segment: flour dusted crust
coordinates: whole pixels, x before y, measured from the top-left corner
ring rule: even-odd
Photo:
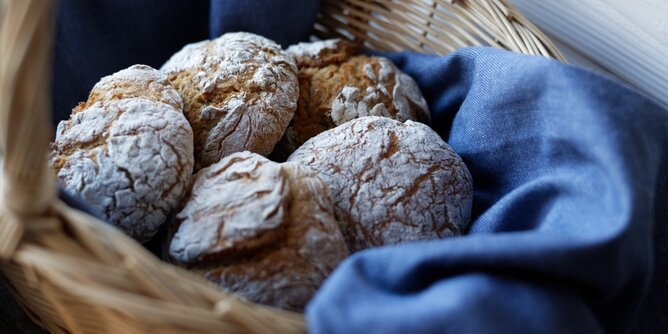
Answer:
[[[161,69],[169,78],[184,100],[185,105],[184,112],[194,130],[195,142],[196,169],[208,166],[233,153],[246,150],[264,155],[269,154],[284,132],[296,108],[298,96],[297,68],[293,58],[284,52],[279,45],[265,38],[249,33],[229,33],[211,41],[204,41],[186,46],[165,63]]]
[[[299,66],[299,75],[300,95],[296,112],[273,156],[277,159],[284,159],[298,147],[313,136],[358,117],[371,116],[383,116],[401,121],[412,120],[428,123],[430,118],[427,105],[417,85],[412,78],[400,71],[392,62],[385,58],[361,55],[357,55],[358,48],[350,43],[335,39],[310,43],[302,43],[288,48],[287,52],[294,56]]]
[[[316,42],[304,42],[293,45],[286,49],[286,52],[295,58],[298,68],[311,67],[324,67],[328,65],[341,63],[360,53],[360,46],[351,42],[340,39],[330,39]]]
[[[65,189],[80,195],[107,220],[120,228],[129,235],[141,242],[149,240],[164,222],[170,211],[178,206],[192,172],[194,162],[193,153],[193,137],[191,128],[181,111],[168,104],[137,98],[94,103],[89,107],[72,115],[70,119],[59,123],[55,141],[51,146],[51,163]]]
[[[183,110],[183,103],[179,94],[172,86],[166,76],[161,72],[146,65],[133,65],[133,66],[102,78],[93,88],[90,93],[87,101],[80,103],[73,111],[74,114],[84,110],[98,102],[118,100],[138,97],[157,102],[165,103],[179,110]]]
[[[421,123],[410,121],[403,123],[385,117],[362,117],[322,133],[308,141],[289,157],[288,162],[298,163],[316,170],[331,192],[337,218],[345,224],[344,233],[351,251],[358,251],[370,247],[395,244],[410,241],[440,238],[461,234],[469,224],[472,199],[471,175],[460,157],[433,130]]]
[[[183,209],[176,217],[178,229],[170,243],[169,257],[177,263],[199,272],[225,289],[255,302],[298,311],[302,309],[326,277],[348,254],[343,237],[335,220],[331,201],[326,187],[313,171],[305,167],[289,163],[283,164],[274,163],[261,156],[248,152],[233,154],[196,174],[192,191]]]

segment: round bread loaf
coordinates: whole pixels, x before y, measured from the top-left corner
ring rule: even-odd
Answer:
[[[188,45],[171,57],[162,68],[181,95],[185,103],[184,113],[194,129],[196,169],[208,166],[233,153],[246,150],[264,155],[269,154],[283,134],[294,113],[298,97],[297,68],[293,59],[282,50],[279,45],[265,38],[248,33],[228,33],[216,39]]]
[[[79,194],[106,219],[140,242],[147,241],[156,233],[172,209],[177,208],[192,172],[193,164],[193,137],[191,128],[181,111],[168,104],[137,98],[96,103],[72,115],[70,119],[59,123],[55,141],[52,145],[51,164],[57,172],[57,176],[66,190]]]
[[[133,66],[102,78],[93,88],[90,93],[87,101],[81,103],[73,110],[73,114],[84,110],[98,102],[118,100],[138,97],[157,102],[165,103],[173,107],[177,110],[183,110],[183,103],[179,94],[172,86],[165,74],[147,65],[133,65]]]
[[[432,129],[421,123],[409,121],[402,123],[385,117],[362,117],[322,133],[308,141],[289,157],[288,162],[298,163],[314,169],[329,188],[334,204],[337,219],[345,224],[343,231],[351,251],[357,251],[370,247],[396,244],[404,242],[440,238],[461,234],[469,224],[472,200],[472,184],[469,172],[462,160]]]
[[[427,105],[417,85],[413,79],[399,70],[391,61],[385,58],[362,55],[358,55],[358,48],[349,42],[336,39],[295,45],[286,50],[295,57],[299,68],[299,77],[300,95],[295,115],[272,156],[277,160],[283,160],[307,140],[324,131],[335,127],[353,119],[366,116],[383,116],[401,121],[412,120],[428,123],[430,118]]]
[[[254,302],[297,311],[301,311],[326,277],[348,254],[343,237],[335,220],[331,201],[326,187],[313,171],[305,167],[289,163],[281,164],[272,162],[261,156],[248,152],[239,152],[231,155],[208,168],[200,170],[194,178],[194,185],[182,211],[175,217],[178,228],[171,240],[168,257],[176,263],[201,273],[207,278],[227,290]]]

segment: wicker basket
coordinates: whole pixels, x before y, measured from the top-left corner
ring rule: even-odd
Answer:
[[[133,240],[90,216],[70,208],[57,199],[53,177],[47,168],[46,149],[51,131],[47,122],[51,42],[52,0],[11,0],[5,10],[0,37],[0,145],[3,161],[0,183],[0,260],[2,272],[9,282],[17,299],[35,321],[53,333],[174,333],[276,332],[291,333],[304,332],[306,328],[302,315],[248,303],[218,290],[197,276],[161,262]],[[525,53],[564,59],[552,43],[522,16],[502,0],[409,0],[324,0],[316,29],[321,36],[342,36],[359,40],[368,48],[382,50],[413,50],[444,55],[458,48],[473,45],[489,45]]]

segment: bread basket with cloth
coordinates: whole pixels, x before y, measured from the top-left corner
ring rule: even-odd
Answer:
[[[0,216],[0,268],[16,299],[35,322],[52,333],[165,333],[438,332],[622,332],[630,328],[652,274],[651,230],[654,223],[666,218],[668,150],[668,116],[661,107],[621,84],[563,63],[564,58],[547,37],[504,0],[191,1],[188,5],[157,1],[138,4],[132,1],[9,0],[0,13],[0,150],[2,157]],[[472,222],[467,236],[368,249],[349,256],[324,283],[302,314],[251,303],[218,289],[196,275],[161,261],[144,247],[61,194],[47,162],[47,146],[54,133],[49,118],[60,120],[97,78],[137,62],[157,67],[182,45],[233,31],[248,31],[272,38],[284,47],[314,36],[355,40],[371,54],[383,55],[415,80],[429,106],[432,128],[462,156],[473,178]],[[183,21],[170,20],[181,10]]]

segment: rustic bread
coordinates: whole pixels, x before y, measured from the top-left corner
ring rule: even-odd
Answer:
[[[385,58],[357,54],[359,50],[354,44],[340,40],[328,40],[309,43],[302,43],[288,48],[287,52],[294,56],[299,66],[299,77],[300,95],[295,115],[272,156],[275,160],[283,160],[307,140],[320,133],[358,117],[369,116],[383,116],[401,121],[412,120],[428,123],[430,118],[427,104],[414,80],[402,72],[389,60]]]
[[[351,251],[357,251],[370,247],[389,245],[410,241],[434,239],[458,235],[465,231],[469,223],[472,200],[472,185],[469,171],[459,156],[432,129],[421,123],[410,121],[403,123],[384,117],[361,117],[322,133],[308,141],[289,157],[288,161],[313,168],[329,188],[334,204],[337,219],[344,224],[343,232]]]
[[[188,45],[171,57],[161,69],[169,78],[181,95],[185,103],[184,113],[194,129],[196,169],[208,166],[233,153],[246,150],[264,155],[269,154],[283,134],[294,113],[299,93],[297,77],[297,68],[293,59],[282,50],[279,45],[265,38],[249,33],[228,33],[216,39]]]
[[[179,94],[172,86],[165,75],[159,71],[146,65],[133,65],[133,66],[102,78],[93,88],[90,93],[87,101],[81,103],[74,109],[72,113],[77,113],[86,109],[98,102],[118,100],[138,97],[152,101],[165,103],[173,107],[177,110],[183,110],[183,103]]]
[[[345,242],[334,217],[333,209],[327,188],[311,169],[291,163],[279,164],[251,152],[241,152],[230,155],[217,163],[199,171],[193,179],[194,184],[182,210],[177,214],[172,238],[169,246],[168,257],[174,262],[200,273],[223,288],[255,302],[300,312],[327,276],[348,254]]]
[[[59,181],[65,189],[78,194],[106,219],[140,242],[149,240],[165,221],[171,210],[178,207],[193,169],[193,136],[191,128],[181,111],[168,104],[140,98],[130,98],[105,102],[97,102],[71,116],[69,120],[61,122],[58,126],[55,141],[51,146],[51,164],[56,171]]]

